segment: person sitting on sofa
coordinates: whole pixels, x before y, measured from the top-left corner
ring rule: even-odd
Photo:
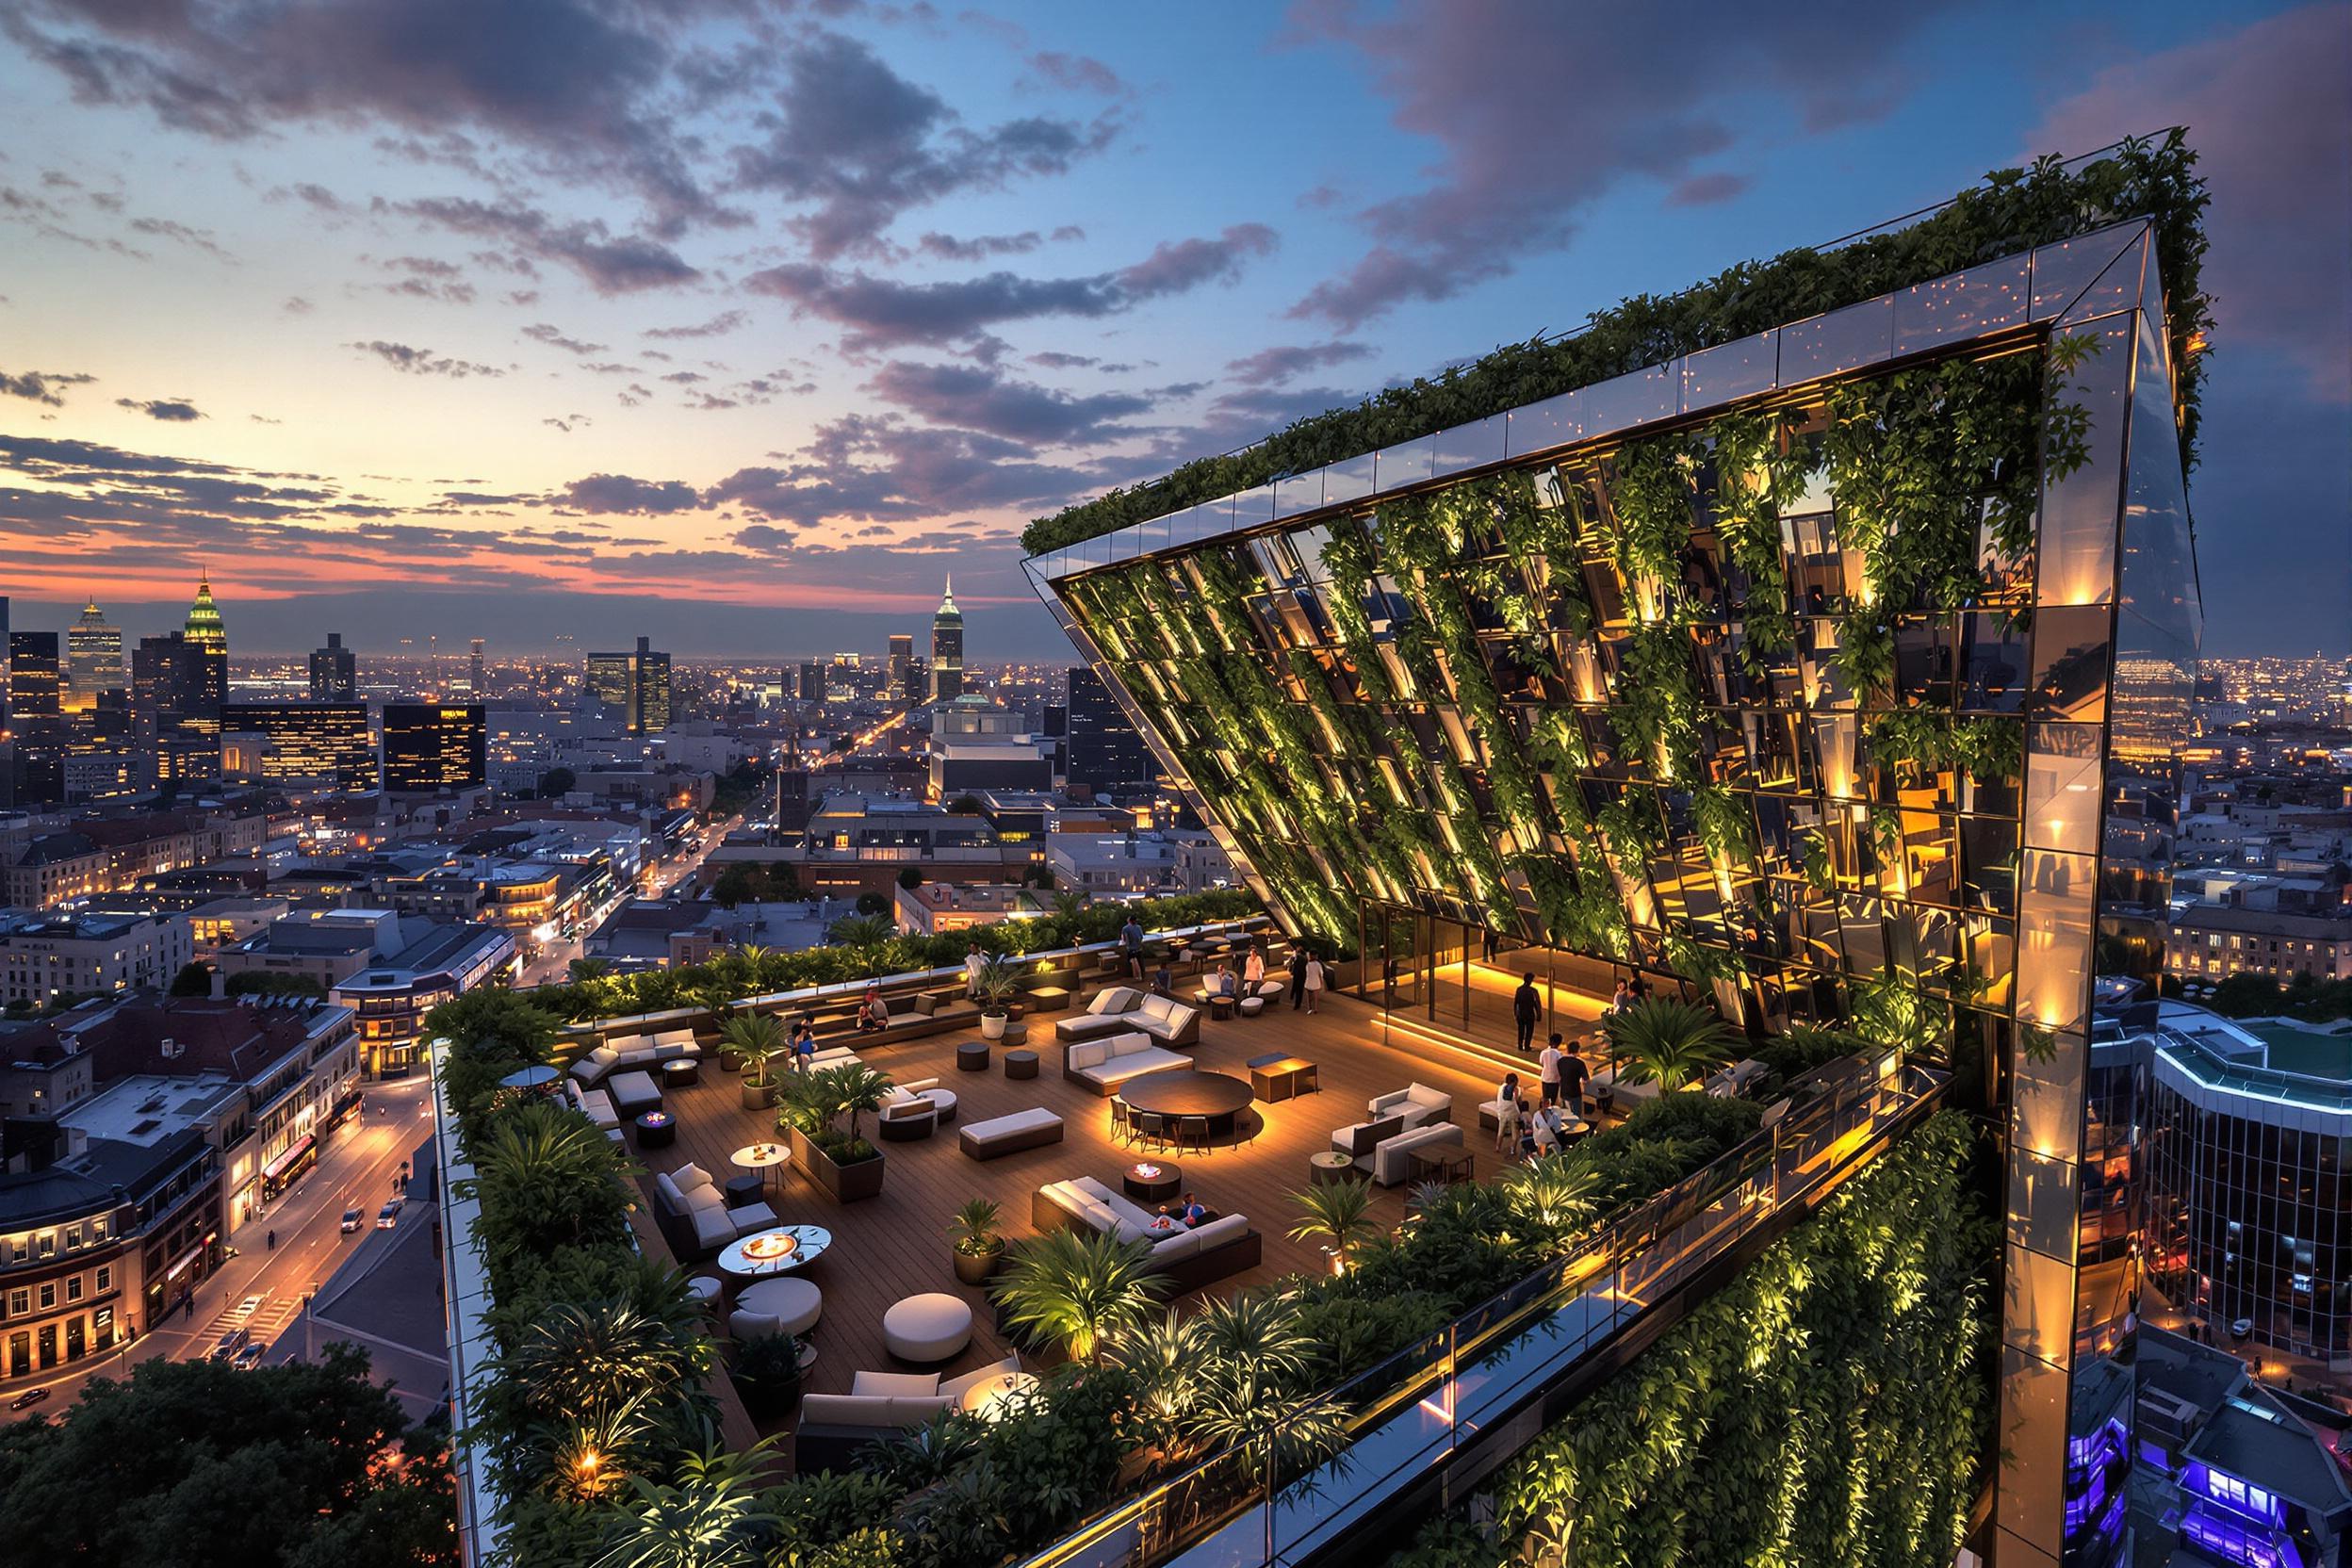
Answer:
[[[1208,994],[1229,1000],[1234,998],[1237,992],[1237,984],[1229,964],[1221,962],[1208,988]]]
[[[804,1017],[794,1026],[791,1046],[793,1066],[796,1070],[808,1070],[817,1050],[816,1037],[812,1022]]]
[[[1152,975],[1151,988],[1153,994],[1166,998],[1172,998],[1173,973],[1164,953]]]
[[[1187,1191],[1182,1195],[1179,1217],[1187,1228],[1196,1228],[1213,1217],[1210,1209],[1199,1202],[1191,1192]]]
[[[858,1030],[861,1033],[880,1031],[888,1027],[890,1020],[889,1009],[877,987],[870,986],[867,989],[858,1016]]]

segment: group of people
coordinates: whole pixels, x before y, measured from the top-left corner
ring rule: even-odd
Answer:
[[[1180,1225],[1187,1229],[1196,1228],[1215,1217],[1214,1212],[1197,1200],[1193,1193],[1186,1189],[1174,1203],[1161,1204],[1157,1211],[1158,1218],[1171,1225]]]
[[[1538,1060],[1539,1099],[1532,1107],[1524,1097],[1521,1077],[1515,1070],[1506,1075],[1496,1092],[1497,1149],[1520,1148],[1525,1153],[1550,1154],[1565,1145],[1571,1123],[1582,1124],[1584,1112],[1584,1092],[1591,1074],[1577,1043],[1565,1041],[1561,1033],[1552,1033]]]
[[[1532,972],[1526,972],[1513,994],[1512,1006],[1517,1049],[1524,1054],[1533,1054],[1533,1038],[1545,1012],[1544,1000]],[[1607,1015],[1623,1014],[1649,997],[1650,986],[1646,979],[1638,973],[1618,979],[1612,999],[1606,1010]]]

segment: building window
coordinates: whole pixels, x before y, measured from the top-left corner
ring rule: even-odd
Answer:
[[[9,1301],[9,1312],[11,1316],[23,1316],[28,1315],[31,1309],[29,1290],[23,1288],[18,1288],[10,1293]]]
[[[66,1282],[66,1299],[70,1302],[82,1300],[84,1293],[84,1282],[82,1275],[76,1274],[68,1279]]]
[[[44,1282],[39,1286],[40,1305],[45,1311],[55,1308],[57,1304],[57,1289],[54,1282]]]
[[[101,1265],[96,1271],[96,1289],[101,1295],[109,1292],[113,1287],[111,1266]]]

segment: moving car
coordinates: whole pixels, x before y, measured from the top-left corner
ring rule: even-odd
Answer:
[[[357,1207],[349,1207],[341,1214],[340,1228],[341,1233],[348,1234],[357,1232],[362,1226],[364,1219],[363,1211]]]
[[[258,1367],[269,1348],[260,1342],[256,1341],[247,1345],[239,1351],[233,1364],[234,1370],[249,1371]]]
[[[42,1387],[29,1390],[20,1395],[9,1403],[8,1408],[11,1412],[21,1412],[49,1399],[52,1390]]]
[[[216,1361],[229,1361],[251,1341],[252,1334],[251,1328],[239,1326],[229,1330],[220,1335],[209,1359]]]
[[[402,1205],[401,1200],[389,1200],[379,1209],[376,1221],[377,1228],[388,1230],[396,1227]]]
[[[240,1319],[251,1317],[262,1305],[267,1298],[262,1294],[253,1294],[244,1298],[234,1310],[234,1315]]]

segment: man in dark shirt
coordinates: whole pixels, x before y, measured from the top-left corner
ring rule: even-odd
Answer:
[[[1580,1054],[1581,1041],[1568,1045],[1560,1063],[1560,1098],[1569,1111],[1580,1120],[1584,1115],[1584,1089],[1590,1074],[1588,1066]]]
[[[1543,1012],[1543,999],[1536,987],[1531,973],[1527,973],[1513,996],[1513,1005],[1517,1049],[1524,1054],[1531,1054],[1533,1035]]]

